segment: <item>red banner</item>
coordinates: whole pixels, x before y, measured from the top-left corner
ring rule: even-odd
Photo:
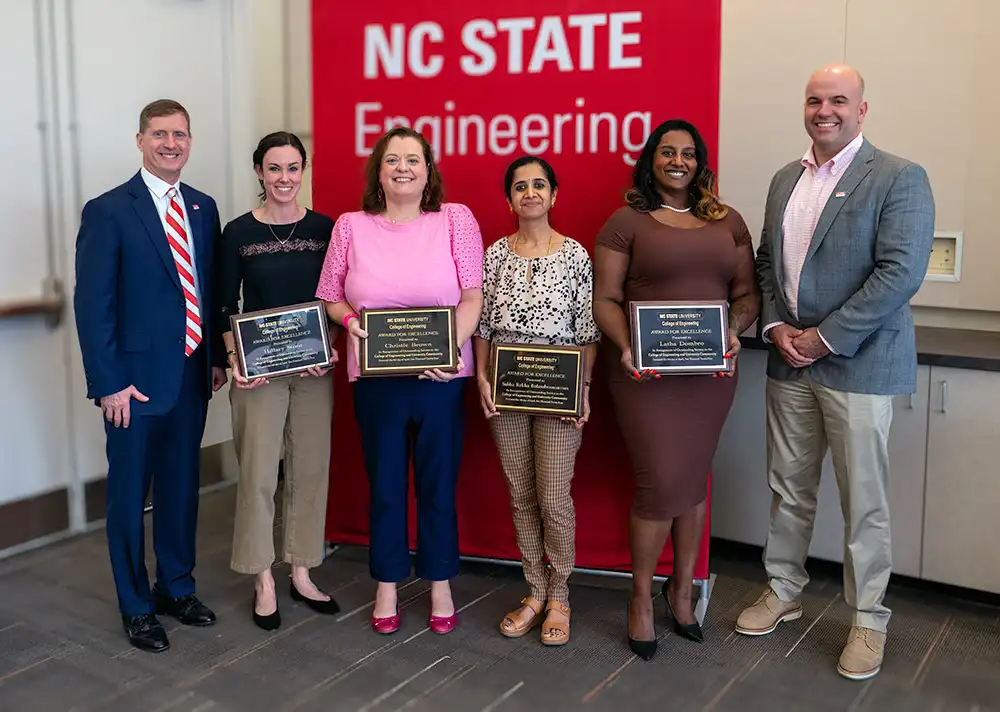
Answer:
[[[520,154],[541,155],[554,167],[560,183],[558,204],[550,216],[554,227],[592,250],[595,233],[622,201],[636,159],[650,131],[667,118],[686,118],[699,128],[715,161],[718,129],[721,0],[509,0],[501,5],[453,0],[359,3],[313,0],[314,206],[332,216],[360,208],[364,163],[378,136],[396,123],[421,130],[434,149],[444,181],[447,200],[467,204],[480,222],[486,246],[517,229],[502,192],[505,167]],[[593,417],[586,429],[573,488],[578,520],[578,566],[629,570],[627,516],[632,496],[632,474],[598,368],[592,400]],[[470,386],[467,436],[459,489],[460,538],[462,554],[518,560],[507,491],[490,435]],[[337,371],[327,538],[332,542],[367,543],[367,490],[351,399],[343,368]],[[707,576],[707,525],[698,578]],[[670,551],[665,552],[661,573],[669,573]]]

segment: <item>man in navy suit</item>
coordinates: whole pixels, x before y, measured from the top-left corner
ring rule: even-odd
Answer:
[[[105,420],[108,473],[106,529],[119,606],[128,637],[136,648],[156,652],[168,649],[169,641],[155,614],[171,615],[187,625],[213,625],[216,615],[195,596],[194,565],[199,482],[199,456],[210,395],[226,383],[225,370],[212,368],[210,325],[214,244],[220,234],[220,219],[214,199],[180,182],[180,173],[189,156],[191,141],[189,113],[175,100],[155,100],[140,113],[137,144],[143,156],[143,168],[127,182],[89,201],[84,207],[76,245],[75,315],[89,396],[101,407]],[[143,509],[151,481],[153,489],[153,544],[157,562],[155,584],[151,590],[145,564]]]

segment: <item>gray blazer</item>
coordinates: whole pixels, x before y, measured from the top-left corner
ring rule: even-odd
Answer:
[[[797,160],[781,168],[772,179],[767,198],[762,236],[756,262],[763,300],[759,330],[774,322],[786,322],[798,328],[817,327],[834,352],[804,369],[796,369],[787,364],[773,344],[769,344],[768,376],[782,381],[797,378],[806,370],[813,381],[837,390],[856,393],[892,395],[915,391],[917,364],[914,323],[908,302],[920,287],[926,272],[934,236],[935,206],[928,178],[922,166],[877,149],[866,138],[847,171],[841,176],[820,217],[803,265],[798,294],[798,318],[792,318],[783,292],[784,279],[782,257],[784,211],[804,167]]]

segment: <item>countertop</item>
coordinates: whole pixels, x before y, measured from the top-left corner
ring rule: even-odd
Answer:
[[[1000,372],[1000,332],[992,332],[932,327],[916,327],[918,363],[922,365]],[[766,344],[758,337],[742,336],[741,341],[744,348],[757,349],[766,349]]]

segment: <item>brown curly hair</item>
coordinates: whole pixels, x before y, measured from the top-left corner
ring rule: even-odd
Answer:
[[[685,131],[690,134],[694,142],[697,167],[695,175],[688,188],[688,206],[695,217],[707,221],[721,220],[728,214],[728,208],[718,197],[716,176],[708,166],[708,153],[706,144],[697,129],[689,122],[678,119],[671,119],[658,126],[649,137],[634,168],[633,175],[633,186],[626,194],[625,198],[628,205],[640,212],[647,212],[657,209],[662,201],[658,191],[653,173],[653,159],[662,136],[669,131],[678,130]]]
[[[362,208],[366,213],[375,214],[381,213],[386,207],[385,199],[379,178],[381,165],[389,143],[395,137],[414,138],[421,144],[425,161],[427,165],[427,181],[421,202],[421,212],[436,212],[440,210],[444,197],[443,182],[433,157],[433,151],[424,137],[418,132],[407,127],[397,126],[388,131],[377,141],[367,162],[365,170],[365,179],[366,185],[362,201]]]

